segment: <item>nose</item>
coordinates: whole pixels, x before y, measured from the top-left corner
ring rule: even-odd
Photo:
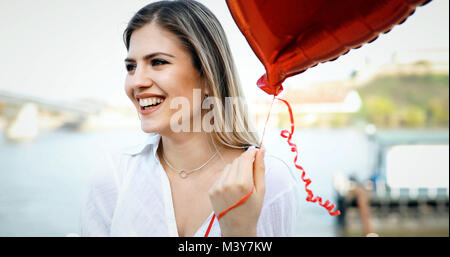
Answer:
[[[153,85],[153,81],[148,71],[146,71],[144,67],[140,67],[138,66],[135,71],[133,77],[132,75],[132,80],[131,84],[135,92],[136,91],[140,92],[142,88],[147,88],[152,86]]]

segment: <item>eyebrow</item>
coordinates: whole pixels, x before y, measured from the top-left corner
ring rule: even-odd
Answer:
[[[143,60],[147,60],[151,59],[156,56],[159,55],[163,55],[168,56],[174,58],[175,56],[165,53],[161,52],[157,52],[155,53],[149,54],[144,56],[143,59]],[[131,58],[127,58],[123,61],[128,62],[137,62],[133,59]]]

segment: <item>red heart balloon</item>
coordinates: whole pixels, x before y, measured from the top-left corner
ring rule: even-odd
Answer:
[[[236,23],[248,41],[252,49],[265,67],[267,73],[258,80],[258,86],[269,94],[277,95],[282,89],[281,83],[287,78],[305,71],[321,62],[331,61],[346,53],[353,48],[357,48],[365,43],[374,41],[380,33],[385,33],[391,30],[394,25],[401,23],[414,12],[416,7],[429,2],[430,0],[295,0],[226,0],[227,4]]]

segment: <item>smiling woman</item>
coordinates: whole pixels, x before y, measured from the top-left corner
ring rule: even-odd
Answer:
[[[87,236],[204,236],[291,236],[297,218],[295,184],[288,167],[281,160],[266,154],[264,149],[257,150],[258,136],[252,131],[235,66],[224,31],[216,17],[204,5],[192,0],[174,1],[160,1],[147,5],[134,15],[124,33],[124,40],[128,53],[125,63],[126,71],[125,91],[138,112],[142,130],[150,134],[148,140],[139,145],[107,156],[103,164],[93,176],[90,192],[83,212],[81,234]],[[214,105],[212,111],[212,131],[196,130],[194,121],[208,116],[204,107]],[[171,123],[179,121],[177,114],[183,112],[180,118],[189,120],[189,130],[175,131]],[[216,223],[213,217],[232,206],[246,195],[245,203],[233,208]],[[227,105],[229,98],[239,100]],[[181,105],[175,104],[180,98],[185,104]],[[223,131],[222,127],[231,127],[231,130]]]

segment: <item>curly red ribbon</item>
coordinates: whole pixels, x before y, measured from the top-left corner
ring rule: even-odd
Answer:
[[[291,126],[291,131],[286,130],[282,130],[280,135],[284,138],[287,138],[287,142],[291,148],[291,152],[293,152],[296,154],[294,160],[294,166],[301,171],[302,171],[301,178],[305,184],[305,191],[307,192],[307,196],[306,200],[310,202],[318,202],[318,204],[326,209],[331,216],[337,216],[341,214],[340,210],[331,211],[335,208],[335,204],[330,205],[330,201],[326,199],[325,203],[322,203],[322,198],[319,196],[314,197],[313,192],[307,187],[312,183],[311,179],[305,179],[306,172],[304,171],[303,167],[297,164],[298,156],[299,155],[298,150],[296,144],[292,143],[291,141],[295,128],[294,118],[291,106],[285,99],[277,98],[274,96],[264,128],[264,130],[260,146],[261,147],[265,132],[268,121],[273,104],[274,100],[276,99],[283,102],[287,107],[289,111],[290,120]],[[235,204],[228,208],[217,216],[218,220],[224,215],[231,210],[244,203],[251,195],[254,191],[254,187],[251,192],[245,196]],[[216,216],[214,213],[213,215],[207,229],[204,237],[208,237]]]
[[[307,187],[311,184],[311,179],[305,179],[305,172],[302,166],[297,164],[298,154],[298,150],[296,144],[291,142],[292,136],[294,132],[295,127],[292,109],[289,103],[285,100],[278,98],[275,99],[282,101],[288,108],[290,117],[291,127],[291,131],[285,130],[281,130],[281,137],[287,138],[287,142],[291,148],[291,152],[295,152],[294,164],[296,168],[302,171],[301,178],[305,183],[305,190],[308,195],[306,200],[310,202],[318,202],[319,205],[323,207],[328,211],[331,216],[336,216],[340,215],[340,210],[333,211],[331,210],[335,207],[335,203],[330,205],[330,201],[326,199],[325,203],[322,203],[322,199],[319,195],[314,198],[313,192]]]

